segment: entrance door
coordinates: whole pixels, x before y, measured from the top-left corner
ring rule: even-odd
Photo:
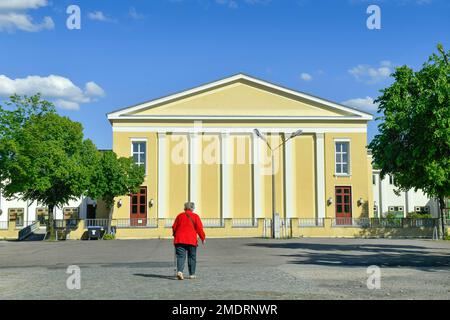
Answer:
[[[130,204],[131,202],[130,221],[130,226],[147,226],[147,187],[140,187],[139,193],[131,195]]]
[[[89,220],[90,219],[96,219],[96,206],[95,206],[92,204],[88,204],[87,207],[87,217],[85,217]]]
[[[352,200],[351,187],[335,187],[336,210],[336,225],[352,225]]]

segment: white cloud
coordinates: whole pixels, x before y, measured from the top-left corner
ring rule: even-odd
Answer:
[[[310,74],[306,73],[301,73],[300,78],[305,81],[310,81],[312,80],[312,76]]]
[[[240,4],[253,5],[265,5],[269,4],[272,0],[209,0],[216,4],[228,7],[232,9],[236,9],[238,8]],[[178,3],[185,2],[185,0],[169,0],[169,2]]]
[[[1,0],[0,3],[0,10],[15,11],[19,10],[36,9],[40,7],[44,7],[48,5],[48,1],[46,0]]]
[[[379,104],[374,102],[373,98],[369,96],[365,97],[367,98],[358,98],[352,99],[342,102],[342,104],[347,106],[366,111],[371,112],[377,112],[377,111]]]
[[[367,84],[373,84],[381,82],[387,79],[393,71],[393,67],[391,61],[385,60],[380,62],[380,64],[378,67],[374,67],[367,65],[359,65],[347,71],[354,76],[357,81],[363,82]]]
[[[36,9],[47,6],[49,2],[46,0],[0,0],[0,32],[4,31],[11,32],[18,30],[29,32],[38,32],[44,30],[51,30],[55,28],[55,25],[51,17],[46,16],[41,23],[35,23],[32,16],[27,13],[27,10]]]
[[[88,14],[88,18],[91,20],[105,22],[114,22],[115,20],[111,18],[106,16],[102,11],[95,11],[93,12],[89,12]]]
[[[39,23],[33,23],[33,18],[27,14],[17,13],[12,12],[4,14],[0,13],[0,31],[6,31],[11,32],[16,29],[29,32],[38,32],[45,29],[49,30],[54,29],[55,26],[53,20],[49,17],[44,18],[43,22]]]
[[[46,98],[55,102],[58,107],[65,109],[78,110],[80,104],[92,102],[94,98],[106,96],[104,90],[94,82],[89,82],[85,84],[85,89],[84,91],[69,79],[58,75],[50,75],[46,77],[34,76],[30,76],[23,78],[12,79],[4,75],[0,75],[0,96],[8,97],[14,94],[25,95],[32,95],[39,92]]]
[[[146,17],[142,14],[138,13],[136,9],[134,7],[130,7],[128,14],[129,17],[135,20],[140,20],[144,18]]]
[[[97,96],[101,97],[105,96],[105,93],[103,89],[98,85],[94,82],[87,82],[85,88],[86,88],[85,91],[87,95],[92,96]]]

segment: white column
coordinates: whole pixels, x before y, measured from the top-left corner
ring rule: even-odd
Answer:
[[[158,203],[157,201],[158,209],[158,218],[162,219],[166,217],[166,183],[167,179],[166,174],[166,161],[170,159],[166,159],[166,133],[158,133]]]
[[[254,190],[253,188],[254,198],[254,202],[253,206],[254,214],[254,218],[260,218],[264,217],[262,206],[262,188],[261,163],[260,151],[261,145],[261,139],[253,132],[252,139],[252,160],[254,165],[253,182]]]
[[[324,133],[316,133],[316,197],[317,201],[316,206],[317,213],[316,214],[317,218],[325,218],[325,184],[325,158],[324,137]]]
[[[222,209],[221,207],[222,214],[222,218],[232,218],[231,209],[231,201],[232,201],[230,188],[231,184],[231,172],[230,168],[231,164],[231,158],[232,152],[231,152],[230,133],[221,133],[221,167],[222,183],[221,187],[222,199]]]
[[[201,211],[200,206],[201,205],[200,201],[201,197],[199,192],[201,187],[200,165],[201,149],[201,136],[196,132],[190,132],[189,135],[189,175],[190,179],[189,184],[189,201],[194,202],[197,211],[199,212]]]
[[[295,147],[294,142],[296,140],[292,139],[285,144],[285,183],[286,205],[286,218],[296,218],[295,209],[295,192],[294,194],[295,188],[295,168],[294,153]],[[290,136],[293,132],[286,132],[285,135]]]

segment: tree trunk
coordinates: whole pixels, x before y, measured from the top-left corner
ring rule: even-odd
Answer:
[[[48,208],[48,228],[47,232],[49,233],[49,240],[53,240],[57,237],[55,237],[54,218],[53,213],[54,209],[54,205],[49,205]]]
[[[111,232],[112,217],[113,215],[113,207],[111,207],[109,208],[108,221],[107,230],[107,234],[110,234]]]
[[[445,206],[445,202],[443,197],[439,197],[439,205],[440,209],[439,211],[441,223],[442,231],[442,239],[444,239],[446,233],[445,232],[445,224],[444,222],[445,218],[444,214]]]

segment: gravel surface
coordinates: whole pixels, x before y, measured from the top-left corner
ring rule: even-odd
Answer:
[[[173,247],[170,240],[69,241],[63,242],[0,242],[0,299],[315,299],[450,299],[450,242],[422,240],[354,239],[301,239],[279,240],[253,239],[210,239],[204,247],[200,246],[198,251],[197,280],[176,281],[173,276]],[[69,265],[78,265],[81,271],[81,290],[67,290],[66,282],[69,276],[66,272]],[[373,290],[367,289],[367,266],[375,265],[381,267],[381,289]]]

